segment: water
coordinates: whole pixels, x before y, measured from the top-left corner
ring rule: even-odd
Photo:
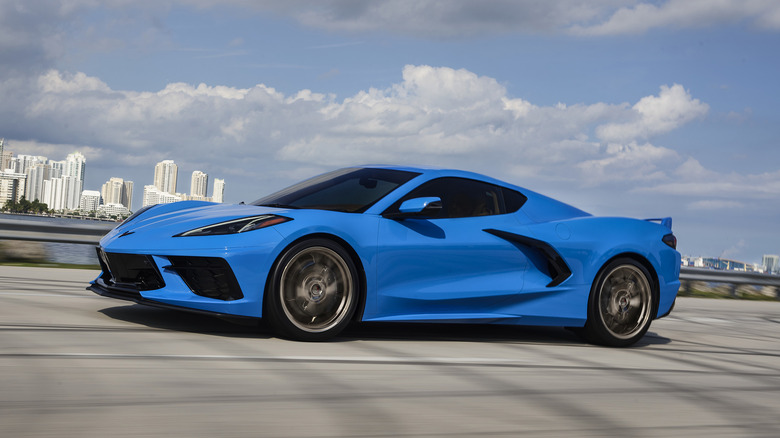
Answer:
[[[44,243],[47,255],[48,261],[56,263],[91,265],[98,265],[98,261],[94,245],[55,243]]]
[[[95,249],[95,245],[87,244],[78,244],[52,243],[44,242],[43,245],[47,255],[47,261],[57,263],[91,265],[97,265],[98,261]],[[17,215],[0,213],[0,219],[26,220],[62,224],[84,224],[85,220],[80,219],[38,216]]]

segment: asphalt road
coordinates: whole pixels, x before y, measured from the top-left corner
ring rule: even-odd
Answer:
[[[780,437],[780,303],[695,299],[680,299],[672,316],[654,322],[649,334],[633,349],[613,349],[586,345],[564,329],[552,328],[403,324],[365,324],[352,327],[336,341],[325,343],[297,343],[273,338],[265,328],[234,325],[214,318],[141,306],[97,296],[83,288],[97,272],[53,269],[0,267],[0,437],[384,437],[647,436]]]

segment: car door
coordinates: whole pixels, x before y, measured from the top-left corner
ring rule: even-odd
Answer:
[[[510,242],[485,231],[493,229],[509,229],[521,232],[525,230],[514,214],[508,213],[505,200],[505,188],[475,180],[448,177],[431,180],[412,191],[386,210],[379,224],[377,260],[377,314],[374,319],[425,320],[449,319],[454,320],[493,320],[508,317],[502,310],[514,304],[523,287],[524,274],[529,264],[525,254]],[[391,218],[392,214],[399,211],[400,204],[407,200],[426,197],[441,199],[441,207],[436,213],[418,217]]]

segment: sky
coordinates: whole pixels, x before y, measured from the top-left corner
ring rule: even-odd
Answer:
[[[226,180],[225,202],[248,202],[305,178],[340,167],[372,163],[435,166],[477,171],[553,197],[596,215],[647,218],[672,216],[681,253],[692,256],[721,257],[756,263],[766,254],[780,254],[780,2],[773,0],[447,0],[299,0],[277,1],[247,0],[0,0],[0,138],[6,138],[6,150],[61,160],[77,150],[87,157],[85,189],[98,190],[111,176],[135,181],[134,208],[140,208],[143,185],[152,184],[155,163],[170,158],[179,165],[178,192],[189,192],[190,174],[197,169],[210,174],[209,194],[215,177]]]

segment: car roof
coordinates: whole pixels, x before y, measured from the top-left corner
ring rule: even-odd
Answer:
[[[375,168],[390,169],[420,173],[425,180],[441,177],[450,177],[474,179],[516,190],[523,194],[527,199],[526,204],[523,210],[531,219],[537,222],[545,222],[567,218],[590,216],[587,212],[555,199],[523,187],[481,174],[468,171],[428,166],[406,166],[373,164],[375,165],[354,166],[358,168]]]
[[[372,168],[391,169],[395,170],[419,173],[431,177],[437,177],[446,176],[468,178],[490,182],[501,185],[519,188],[519,186],[481,174],[474,172],[455,169],[431,166],[409,166],[397,165],[375,164],[353,166],[357,168]]]

